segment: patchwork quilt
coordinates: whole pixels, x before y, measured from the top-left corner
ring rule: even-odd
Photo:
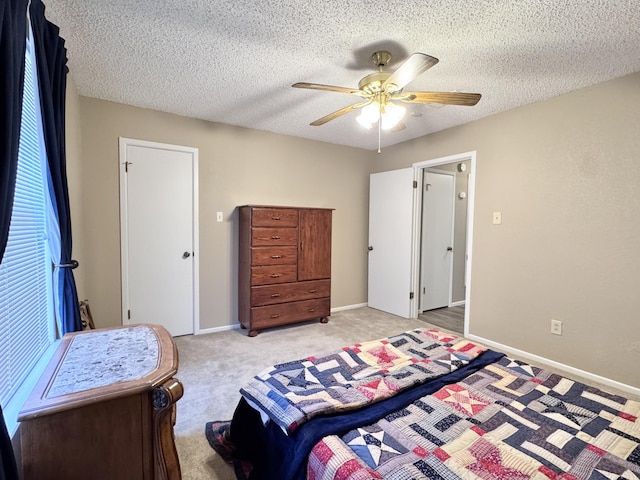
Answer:
[[[454,371],[470,362],[486,349],[464,339],[435,330],[418,329],[384,339],[353,345],[331,353],[277,365],[259,374],[240,392],[252,405],[266,413],[270,419],[290,433],[307,420],[319,414],[325,415],[355,409],[390,397],[412,386]]]
[[[551,479],[639,480],[640,474],[640,403],[596,389],[524,363],[504,357],[496,363],[487,366],[463,380],[443,387],[432,395],[423,397],[371,424],[359,426],[343,435],[328,435],[313,447],[308,462],[308,478],[315,480],[380,479],[401,480],[420,479]]]
[[[455,336],[427,329],[407,332],[386,339],[354,345],[332,353],[275,366],[263,372],[241,391],[243,396],[229,425],[207,434],[213,447],[224,445],[224,451],[244,473],[237,478],[291,480],[367,480],[371,479],[506,480],[640,480],[640,403],[570,379],[511,358]]]

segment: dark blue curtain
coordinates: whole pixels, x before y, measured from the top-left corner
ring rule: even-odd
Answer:
[[[0,0],[0,174],[0,259],[3,257],[8,237],[15,186],[21,118],[24,77],[25,48],[27,31],[26,20],[27,0]],[[0,480],[18,480],[18,472],[11,442],[0,406]]]
[[[19,478],[16,462],[9,435],[2,414],[2,409],[0,406],[0,417],[1,421],[0,436],[0,480],[18,480]]]
[[[26,20],[27,0],[2,0],[0,6],[0,161],[0,260],[6,247],[12,210],[15,185],[22,106],[26,37],[27,33]]]
[[[64,41],[59,35],[59,28],[45,18],[45,7],[41,0],[32,0],[29,10],[33,32],[39,84],[45,144],[51,178],[51,184],[60,227],[61,248],[59,276],[59,285],[63,333],[82,330],[76,287],[72,270],[77,264],[72,258],[72,241],[66,169],[65,142],[65,103],[67,68],[67,59]]]

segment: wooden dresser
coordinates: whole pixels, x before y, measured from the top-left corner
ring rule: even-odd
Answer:
[[[176,480],[182,478],[174,440],[175,404],[183,394],[182,384],[173,377],[178,367],[178,354],[173,338],[162,326],[141,324],[132,326],[84,331],[65,335],[47,368],[19,415],[23,474],[23,480],[127,479]]]
[[[238,278],[239,320],[242,327],[248,329],[249,336],[255,336],[260,329],[318,318],[325,324],[330,314],[331,268],[331,241],[332,209],[264,206],[250,205],[239,207],[239,273]]]

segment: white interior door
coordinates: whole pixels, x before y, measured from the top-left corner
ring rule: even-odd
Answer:
[[[193,333],[197,310],[196,241],[195,228],[197,156],[197,149],[125,139],[121,139],[121,183],[123,303],[123,313],[124,323],[151,323],[163,325],[174,336]]]
[[[420,297],[420,310],[424,311],[448,306],[450,302],[453,253],[455,178],[453,174],[425,171],[423,178],[421,272]]]
[[[368,306],[406,318],[410,318],[411,310],[410,290],[411,272],[413,192],[413,168],[370,174],[369,230],[368,285]]]

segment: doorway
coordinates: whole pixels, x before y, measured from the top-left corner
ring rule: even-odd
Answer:
[[[199,307],[198,294],[198,175],[198,150],[194,148],[120,138],[120,156],[121,269],[122,275],[122,321],[124,325],[136,323],[149,323],[162,325],[174,336],[197,333]]]
[[[472,256],[473,220],[476,154],[471,152],[415,163],[412,167],[370,174],[369,235],[368,257],[369,272],[368,306],[406,318],[418,318],[419,307],[421,231],[422,218],[422,188],[417,188],[422,182],[424,170],[435,167],[439,169],[457,170],[456,178],[464,179],[464,191],[455,190],[457,198],[464,197],[464,202],[456,202],[456,224],[461,224],[463,228],[455,228],[454,247],[452,300],[449,307],[464,306],[464,334],[468,333],[470,307],[469,303]]]
[[[456,177],[454,215],[454,238],[451,298],[448,308],[464,306],[454,311],[456,315],[464,314],[464,335],[468,334],[469,327],[472,254],[475,184],[476,153],[472,151],[417,163],[413,164],[414,178],[420,184],[425,172],[434,168],[455,172]],[[422,217],[421,205],[423,200],[422,189],[417,189],[414,200],[413,217],[412,284],[412,290],[420,288],[421,231]],[[411,305],[411,318],[418,318],[420,305],[416,300]]]

